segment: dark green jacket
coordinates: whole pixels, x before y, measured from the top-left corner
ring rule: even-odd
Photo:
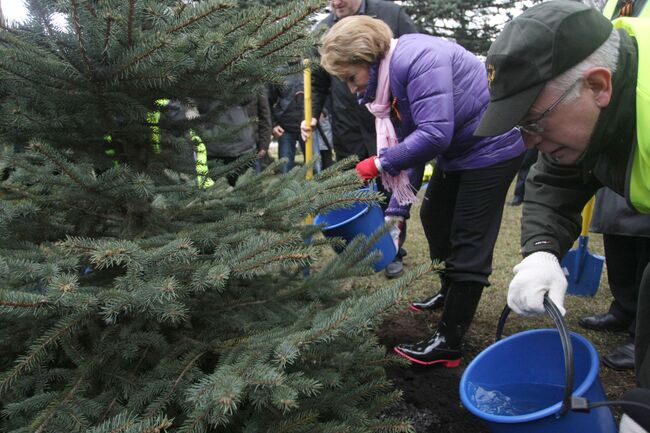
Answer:
[[[548,251],[561,258],[570,248],[581,231],[581,211],[588,200],[601,186],[607,186],[619,194],[625,196],[629,161],[632,155],[636,127],[635,90],[637,80],[638,54],[635,41],[620,29],[621,45],[618,68],[613,78],[613,95],[609,105],[601,112],[587,150],[575,166],[564,166],[557,164],[547,155],[541,154],[536,164],[531,167],[527,180],[522,219],[522,252],[525,256],[537,251]]]

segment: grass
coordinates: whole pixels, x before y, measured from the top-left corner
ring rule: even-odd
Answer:
[[[470,349],[464,364],[469,363],[470,359],[493,342],[497,323],[506,301],[508,285],[512,277],[512,269],[521,259],[519,251],[521,207],[505,206],[501,228],[494,253],[493,272],[490,280],[492,285],[485,289],[474,321],[467,337],[467,345]],[[580,327],[577,320],[584,315],[607,312],[611,299],[611,295],[607,281],[605,269],[596,296],[590,297],[567,296],[564,306],[567,310],[566,319],[569,329],[582,335],[592,342],[600,355],[607,354],[617,346],[625,343],[626,335],[591,331]],[[415,204],[412,210],[413,217],[409,220],[408,235],[405,245],[408,255],[404,260],[406,270],[421,264],[430,262],[427,243],[419,219],[419,204]],[[634,373],[630,371],[620,372],[614,371],[600,364],[600,376],[609,399],[617,399],[624,392],[635,385]],[[521,317],[513,313],[509,317],[505,334],[510,334],[528,329],[554,327],[552,321],[546,317]],[[428,275],[406,290],[405,299],[421,299],[433,295],[439,288],[439,278],[435,275]],[[369,277],[360,278],[353,284],[358,287],[379,287],[386,284],[386,276],[381,272]],[[598,234],[589,234],[589,250],[603,255],[602,236]],[[429,331],[433,332],[435,324],[432,320]],[[513,182],[508,198],[512,197]],[[424,195],[422,190],[418,196]]]

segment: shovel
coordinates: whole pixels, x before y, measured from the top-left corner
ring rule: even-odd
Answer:
[[[581,234],[578,240],[578,247],[569,251],[562,260],[561,265],[568,282],[567,293],[580,296],[594,296],[598,289],[605,257],[589,252],[588,247],[588,233],[594,206],[595,197],[592,197],[583,209],[582,218],[582,229]]]

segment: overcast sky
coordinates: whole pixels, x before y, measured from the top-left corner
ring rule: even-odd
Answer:
[[[2,11],[4,16],[7,21],[23,21],[26,17],[26,9],[23,0],[0,0],[2,7]]]
[[[23,0],[0,0],[0,3],[2,7],[2,11],[6,20],[10,22],[14,21],[18,22],[22,22],[26,19],[27,11]],[[320,16],[318,20],[323,19]]]

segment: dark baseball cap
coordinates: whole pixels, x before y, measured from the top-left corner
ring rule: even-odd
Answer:
[[[558,76],[588,57],[608,39],[613,28],[612,24],[601,12],[578,1],[564,0],[552,0],[530,8],[507,24],[490,47],[486,60],[490,93],[490,102],[475,132],[476,136],[491,136],[503,134],[514,127],[527,113],[548,80]]]

